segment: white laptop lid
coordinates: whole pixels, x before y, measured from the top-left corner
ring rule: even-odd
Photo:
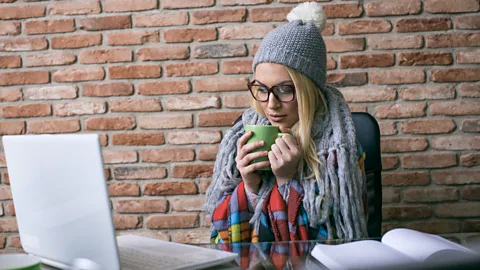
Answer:
[[[82,134],[76,135],[33,135],[3,136],[4,149],[18,226],[23,248],[28,253],[36,255],[49,261],[70,265],[77,259],[85,259],[93,261],[106,269],[119,269],[119,263],[115,235],[105,177],[98,135],[94,134]]]

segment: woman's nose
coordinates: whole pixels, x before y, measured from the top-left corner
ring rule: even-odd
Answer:
[[[277,108],[279,107],[281,102],[277,100],[277,98],[272,94],[274,93],[269,93],[268,104],[268,108],[272,109]]]

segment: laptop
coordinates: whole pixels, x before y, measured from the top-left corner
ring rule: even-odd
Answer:
[[[60,134],[58,135],[27,135],[3,136],[4,149],[19,232],[23,248],[27,253],[40,257],[43,263],[59,268],[78,269],[197,269],[223,264],[237,258],[237,254],[223,251],[132,235],[115,236],[115,232],[105,176],[98,134]]]

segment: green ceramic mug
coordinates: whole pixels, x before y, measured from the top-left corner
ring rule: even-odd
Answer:
[[[4,270],[8,269],[13,270],[41,270],[41,263],[40,259],[32,255],[24,254],[0,254],[0,270]]]
[[[292,135],[288,133],[281,133],[278,126],[262,125],[246,125],[245,130],[246,132],[250,131],[254,132],[247,142],[248,143],[260,141],[264,141],[264,145],[261,147],[252,152],[265,151],[270,151],[272,146],[275,142],[276,139],[285,135]],[[261,157],[263,158],[256,159],[252,161],[253,163],[268,160],[268,157]],[[267,166],[259,169],[260,170],[271,170],[271,166]]]

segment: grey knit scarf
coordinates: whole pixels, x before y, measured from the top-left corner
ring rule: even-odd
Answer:
[[[317,149],[317,154],[322,161],[328,155],[324,164],[320,165],[321,179],[302,178],[302,175],[310,175],[306,165],[300,175],[300,182],[304,190],[303,205],[307,213],[311,228],[324,224],[327,228],[329,240],[333,238],[333,225],[335,229],[337,237],[343,239],[359,238],[367,236],[365,219],[362,206],[362,196],[365,183],[365,179],[358,166],[358,154],[355,130],[349,109],[340,92],[335,88],[327,86],[324,93],[328,106],[328,113],[324,115],[316,115],[314,121],[311,135]],[[241,176],[236,167],[235,158],[237,151],[237,141],[245,133],[244,126],[248,124],[269,124],[268,120],[263,116],[248,108],[242,115],[242,120],[235,124],[224,136],[215,163],[212,182],[207,191],[204,209],[212,213],[225,191],[232,191],[242,181]],[[255,227],[259,226],[259,219],[264,199],[275,183],[274,175],[270,172],[261,172],[260,175],[263,182],[259,191],[259,199],[254,215],[250,221]],[[315,183],[318,183],[319,195],[315,197]],[[329,211],[332,211],[334,224],[330,224]],[[334,167],[335,159],[336,152],[338,168]]]

